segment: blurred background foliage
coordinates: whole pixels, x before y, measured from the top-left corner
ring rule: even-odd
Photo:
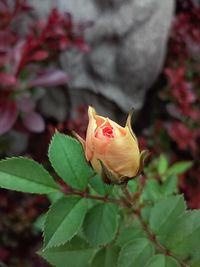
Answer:
[[[71,120],[70,113],[70,108],[67,90],[68,75],[60,66],[58,58],[65,52],[73,47],[80,53],[87,53],[90,48],[84,39],[84,32],[86,28],[92,26],[85,23],[76,23],[70,14],[63,14],[56,9],[52,10],[46,20],[35,19],[32,14],[33,8],[24,1],[14,0],[11,7],[7,0],[0,0],[0,157],[19,155],[29,156],[44,164],[49,168],[46,156],[48,143],[55,129],[68,134],[73,130],[84,136],[87,125],[87,106],[81,105],[77,107],[77,116]],[[153,194],[153,198],[158,199],[161,191],[167,194],[179,191],[184,193],[189,208],[195,209],[200,207],[200,148],[199,144],[200,128],[200,1],[176,0],[176,12],[173,23],[168,44],[166,61],[162,72],[153,86],[148,92],[143,107],[135,118],[134,127],[138,137],[141,149],[150,149],[151,157],[145,171],[148,178],[148,185],[145,190],[144,195]],[[34,255],[41,242],[39,227],[40,222],[34,223],[41,213],[47,210],[50,200],[40,196],[34,196],[2,190],[1,189],[0,198],[0,266],[19,267],[43,267],[47,264]],[[41,100],[45,98],[48,88],[52,88],[57,92],[64,92],[62,96],[66,109],[62,122],[46,115],[40,107]],[[26,29],[21,30],[23,19],[29,18]]]

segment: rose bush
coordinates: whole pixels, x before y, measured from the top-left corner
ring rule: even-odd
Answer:
[[[129,115],[125,127],[122,127],[113,121],[97,114],[94,108],[90,107],[89,106],[88,111],[89,122],[85,142],[81,137],[77,136],[81,142],[84,148],[85,152],[86,159],[91,162],[92,167],[99,173],[105,172],[108,179],[118,183],[136,176],[139,172],[141,159],[141,154],[139,150],[137,138],[133,132],[131,126],[131,112]]]

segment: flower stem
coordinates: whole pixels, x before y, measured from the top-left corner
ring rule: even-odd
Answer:
[[[83,198],[95,200],[100,201],[107,203],[112,203],[120,206],[127,207],[127,206],[126,202],[122,199],[109,198],[107,195],[103,196],[97,195],[93,195],[86,193],[88,192],[82,191],[78,191],[71,188],[68,188],[66,192],[64,193],[67,195],[75,195],[79,196]]]

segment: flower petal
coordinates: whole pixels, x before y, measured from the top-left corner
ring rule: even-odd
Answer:
[[[97,127],[95,118],[96,114],[96,112],[93,107],[89,106],[88,112],[89,122],[87,130],[85,146],[85,152],[86,158],[89,162],[91,160],[93,153],[93,140],[96,127]]]
[[[125,136],[121,136],[121,137],[113,139],[108,145],[105,152],[104,161],[105,165],[113,171],[118,175],[121,176],[134,177],[137,173],[139,168],[140,162],[140,153],[137,142],[133,137],[128,128],[129,127],[126,127],[127,131]]]

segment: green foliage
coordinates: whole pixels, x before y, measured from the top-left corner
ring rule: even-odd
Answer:
[[[34,223],[34,229],[37,231],[42,231],[44,230],[44,226],[47,215],[48,214],[44,213],[42,214],[38,217]]]
[[[160,254],[160,255],[158,254],[156,255],[154,255],[145,266],[146,267],[181,267],[178,262],[174,259],[170,257]]]
[[[81,226],[85,215],[87,211],[87,200],[76,196],[70,196],[68,197],[63,197],[53,204],[48,213],[47,216],[44,227],[44,244],[46,248],[48,248],[66,243],[68,241],[77,233]]]
[[[117,261],[119,253],[119,248],[115,246],[111,246],[110,248],[109,246],[100,250],[95,256],[90,266],[91,267],[116,267],[117,265]]]
[[[101,176],[97,174],[90,180],[91,189],[92,188],[95,192],[96,194],[105,195],[110,194],[113,188],[113,186],[111,185],[105,184],[103,181]]]
[[[185,202],[183,196],[179,195],[175,196],[165,197],[155,204],[154,208],[151,211],[150,219],[149,221],[150,227],[156,235],[163,235],[168,234],[168,233],[171,229],[173,226],[174,222],[178,217],[184,213],[186,207]]]
[[[0,187],[13,190],[47,195],[52,204],[48,212],[40,217],[35,223],[35,229],[44,232],[44,248],[38,253],[51,264],[56,267],[184,267],[200,267],[199,253],[200,249],[200,211],[188,211],[183,196],[178,194],[178,175],[188,170],[192,166],[191,162],[177,162],[171,166],[167,157],[163,154],[158,158],[153,160],[145,170],[145,179],[140,177],[129,181],[127,185],[109,185],[104,182],[100,175],[95,174],[86,161],[82,147],[78,141],[70,137],[56,132],[49,147],[49,159],[55,171],[65,183],[58,185],[44,168],[32,160],[25,158],[13,158],[0,161]]]
[[[137,238],[125,245],[122,249],[119,256],[118,263],[118,267],[127,267],[144,266],[149,259],[151,258],[154,253],[154,248],[150,241],[148,239],[142,238]]]
[[[45,194],[58,191],[58,187],[50,175],[41,165],[30,159],[20,157],[22,158],[12,158],[0,161],[0,187],[7,189],[13,190],[30,193]]]
[[[167,170],[169,164],[167,159],[165,155],[163,154],[162,153],[158,159],[158,173],[161,175],[165,174]]]
[[[101,203],[97,205],[90,209],[85,218],[83,226],[83,230],[85,234],[85,236],[89,243],[94,246],[104,245],[112,241],[114,238],[117,230],[118,224],[117,215],[118,217],[117,210],[118,210],[116,205],[113,204]]]
[[[75,139],[60,133],[56,133],[53,138],[50,145],[49,150],[49,159],[53,167],[57,173],[67,184],[76,189],[82,190],[86,188],[89,179],[94,173],[87,163],[85,158],[81,144]]]
[[[187,162],[182,161],[184,162],[179,162],[174,164],[168,169],[167,174],[170,175],[175,175],[180,174],[185,172],[191,168],[193,164],[192,162],[189,162],[185,161]]]
[[[166,239],[165,243],[168,248],[172,251],[173,251],[174,255],[180,256],[182,258],[186,258],[190,256],[195,252],[199,252],[200,250],[200,211],[195,210],[193,211],[189,211],[185,212],[182,216],[178,217],[173,226]]]
[[[116,242],[118,246],[122,247],[131,241],[137,238],[145,237],[144,231],[142,229],[138,223],[124,228],[122,229],[121,230],[118,236],[118,238]]]
[[[66,244],[61,246],[43,250],[38,253],[40,255],[45,259],[51,264],[54,266],[59,267],[69,266],[70,267],[88,267],[91,260],[95,252],[94,248],[90,247],[85,241],[77,237],[76,237]]]

